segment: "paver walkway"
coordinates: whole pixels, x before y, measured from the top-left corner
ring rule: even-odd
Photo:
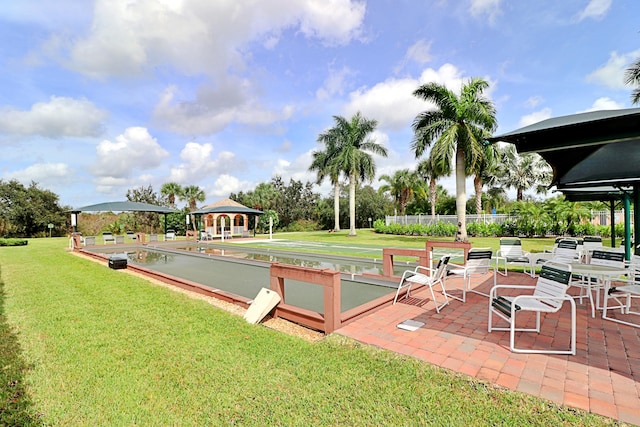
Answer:
[[[474,293],[467,293],[467,303],[453,301],[437,314],[425,288],[410,297],[342,327],[336,332],[359,341],[410,356],[514,390],[542,397],[558,403],[585,410],[629,423],[640,425],[640,329],[601,319],[599,310],[592,319],[589,305],[577,303],[577,355],[516,354],[509,351],[509,332],[487,332],[488,298]],[[516,335],[519,345],[567,348],[569,341],[569,304],[565,304],[561,312],[543,317],[541,334]],[[535,284],[535,280],[524,274],[510,272],[508,277],[498,276],[498,284]],[[408,319],[423,321],[425,325],[415,331],[401,330],[396,325]],[[493,274],[476,281],[473,287],[487,293],[493,284]],[[448,286],[458,282],[448,281]]]

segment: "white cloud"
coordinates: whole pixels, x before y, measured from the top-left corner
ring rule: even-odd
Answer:
[[[232,193],[236,193],[243,190],[244,192],[251,191],[255,188],[255,184],[247,181],[241,181],[236,177],[226,174],[222,174],[217,178],[212,186],[205,189],[205,192],[208,200],[210,200],[210,196],[217,198],[226,198]]]
[[[146,128],[140,127],[131,127],[126,129],[123,134],[118,136],[114,142],[107,140],[102,141],[96,148],[96,162],[90,170],[93,175],[102,178],[124,179],[130,177],[133,172],[138,172],[157,167],[170,154],[159,145],[156,139],[151,136]]]
[[[92,103],[84,98],[78,99],[52,96],[49,101],[33,104],[30,110],[26,111],[18,110],[12,107],[0,107],[0,132],[18,135],[38,135],[50,138],[95,136],[99,136],[103,131],[103,121],[107,115],[104,111],[99,109]]]
[[[178,100],[180,93],[176,85],[166,88],[153,112],[154,119],[158,125],[171,131],[186,135],[207,135],[221,130],[233,122],[249,125],[263,126],[290,118],[294,112],[294,107],[290,105],[285,105],[278,110],[266,108],[258,103],[250,93],[251,86],[247,80],[228,79],[226,84],[215,88],[206,86],[201,87],[196,96],[196,100]]]
[[[599,20],[603,18],[609,10],[613,0],[591,0],[584,10],[581,11],[578,15],[578,22],[588,18]]]
[[[40,187],[49,189],[73,183],[74,172],[70,169],[68,164],[62,163],[37,163],[29,166],[24,169],[8,172],[3,175],[3,179],[10,180],[14,179],[26,185],[30,184],[32,181],[40,184]]]
[[[531,96],[525,101],[525,105],[530,108],[534,108],[541,104],[543,101],[544,103],[544,98],[540,96]]]
[[[520,119],[519,123],[519,127],[523,127],[551,118],[552,110],[549,108],[544,108],[541,110],[524,116]]]
[[[275,47],[282,31],[297,30],[308,38],[313,38],[330,45],[344,44],[360,36],[366,8],[365,3],[346,0],[311,0],[302,2],[295,0],[274,0],[258,4],[233,0],[195,0],[171,1],[141,0],[133,2],[129,0],[96,0],[89,33],[84,37],[69,38],[63,45],[68,52],[68,59],[62,59],[69,67],[94,78],[140,75],[157,66],[169,65],[185,73],[193,75],[200,74],[222,75],[230,69],[240,70],[244,67],[243,49],[249,42],[258,42],[269,48]]]
[[[194,142],[188,142],[181,152],[180,156],[182,163],[176,167],[171,168],[170,175],[168,181],[186,185],[202,181],[217,175],[223,175],[235,171],[241,171],[247,168],[243,160],[236,159],[235,154],[229,151],[221,151],[214,160],[212,155],[214,151],[213,145],[209,143],[201,144]]]
[[[394,69],[394,73],[396,74],[400,73],[405,66],[410,62],[413,62],[422,65],[432,60],[430,51],[432,43],[428,42],[423,39],[418,40],[418,41],[408,48],[403,59]]]
[[[605,64],[585,77],[587,82],[600,84],[612,89],[629,89],[624,83],[624,76],[626,69],[640,54],[640,49],[624,54],[620,55],[615,51],[611,52],[609,59],[606,64]]]
[[[472,16],[477,19],[481,19],[486,18],[490,24],[494,24],[498,17],[502,14],[501,5],[501,0],[471,0],[469,10]]]
[[[339,70],[330,69],[328,77],[324,80],[323,86],[316,91],[316,97],[320,100],[326,100],[337,94],[341,96],[344,92],[344,88],[348,77],[355,75],[348,67],[344,67]]]
[[[588,109],[583,111],[578,112],[586,112],[604,110],[615,110],[624,108],[624,105],[613,100],[607,97],[602,97],[593,102],[592,107]]]
[[[366,118],[378,120],[380,129],[385,130],[391,129],[398,130],[408,127],[419,113],[430,108],[429,104],[414,96],[413,93],[420,85],[433,82],[444,85],[458,94],[466,80],[455,66],[448,64],[444,64],[438,69],[429,68],[424,70],[418,79],[407,78],[403,79],[390,78],[370,88],[361,88],[349,94],[350,102],[344,107],[345,115],[350,116],[360,111]],[[492,87],[484,94],[490,96]]]

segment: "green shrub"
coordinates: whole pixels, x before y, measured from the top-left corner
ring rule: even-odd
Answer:
[[[25,239],[20,239],[11,238],[7,239],[0,239],[0,246],[24,246],[28,244],[28,241]]]

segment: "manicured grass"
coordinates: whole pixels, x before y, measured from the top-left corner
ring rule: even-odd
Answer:
[[[25,388],[20,407],[9,407],[3,398],[1,412],[11,411],[29,421],[65,426],[86,425],[408,425],[615,425],[613,421],[518,393],[496,389],[491,385],[452,373],[423,362],[359,344],[336,335],[314,344],[256,325],[248,325],[243,319],[186,296],[66,252],[66,239],[30,239],[28,247],[0,248],[4,298],[2,326],[16,337],[0,354],[0,367],[15,363],[16,377]],[[2,382],[4,397],[9,386]]]

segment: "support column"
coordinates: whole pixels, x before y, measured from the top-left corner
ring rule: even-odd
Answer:
[[[632,249],[631,254],[636,255],[638,254],[636,249],[640,243],[640,189],[637,183],[633,185],[634,209],[634,244]]]

